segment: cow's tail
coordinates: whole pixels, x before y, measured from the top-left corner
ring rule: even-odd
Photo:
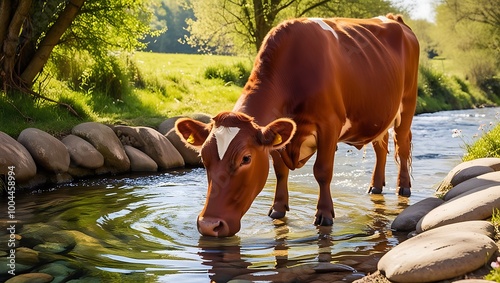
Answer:
[[[395,15],[391,13],[390,13],[386,15],[387,18],[398,22],[401,24],[402,24],[411,29],[404,21],[402,15],[399,14]]]

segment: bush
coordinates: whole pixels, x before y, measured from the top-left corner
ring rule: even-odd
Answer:
[[[478,97],[465,81],[456,76],[448,76],[432,68],[422,64],[419,69],[418,92],[417,113],[432,112],[446,110],[454,110],[471,108],[478,104],[490,104],[491,102],[483,98],[475,98]]]
[[[251,69],[247,67],[247,65],[241,62],[239,62],[230,66],[221,64],[216,65],[207,67],[204,72],[204,78],[209,79],[220,79],[226,83],[232,83],[241,87],[243,87],[247,81],[249,77]]]

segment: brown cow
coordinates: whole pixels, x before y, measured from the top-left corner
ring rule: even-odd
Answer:
[[[224,237],[233,235],[239,231],[241,219],[265,185],[269,169],[269,153],[272,157],[277,180],[274,203],[269,213],[272,218],[282,218],[289,209],[287,184],[289,171],[302,167],[317,150],[317,156],[314,165],[314,175],[319,185],[319,197],[315,225],[333,225],[334,212],[330,189],[333,172],[334,156],[338,142],[345,142],[359,149],[371,141],[375,150],[377,158],[369,192],[380,194],[385,183],[385,166],[388,149],[388,129],[394,127],[395,154],[399,164],[399,172],[397,182],[399,196],[409,196],[411,187],[409,174],[411,138],[410,128],[416,105],[419,47],[417,38],[399,16],[390,15],[369,19],[348,19],[344,18],[322,19],[298,19],[286,21],[269,32],[257,56],[249,79],[232,112],[223,112],[214,117],[212,124],[204,124],[187,118],[178,120],[176,124],[176,131],[188,145],[200,151],[207,172],[208,188],[206,203],[198,219],[198,230],[204,235]]]

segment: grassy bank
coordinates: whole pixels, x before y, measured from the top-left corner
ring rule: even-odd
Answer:
[[[38,92],[52,99],[72,105],[80,117],[73,116],[64,108],[54,103],[30,97],[24,94],[14,93],[7,96],[0,91],[0,130],[15,137],[24,129],[30,127],[38,128],[53,134],[63,134],[79,123],[86,121],[95,121],[103,123],[151,126],[156,126],[168,117],[194,112],[214,113],[224,110],[231,110],[241,91],[241,86],[230,81],[235,72],[232,66],[246,66],[248,73],[251,67],[250,59],[242,57],[172,54],[159,54],[138,52],[132,56],[119,58],[123,66],[117,67],[129,71],[127,79],[114,75],[100,87],[98,83],[89,82],[91,75],[84,75],[95,71],[92,67],[75,64],[66,67],[64,71],[53,72],[40,86],[36,86]],[[215,72],[205,75],[206,69],[221,69],[220,74]],[[113,93],[113,88],[122,90],[119,94]],[[71,73],[80,70],[80,75]],[[101,78],[107,75],[101,73]]]
[[[72,105],[80,117],[70,114],[65,108],[53,103],[29,97],[23,94],[10,93],[8,97],[0,91],[0,130],[16,137],[24,128],[35,127],[56,135],[67,133],[74,125],[86,121],[95,121],[103,123],[150,126],[154,127],[169,117],[195,112],[214,114],[220,111],[232,109],[249,74],[253,58],[205,55],[165,54],[138,52],[132,55],[115,54],[106,64],[97,65],[87,58],[83,56],[71,61],[53,60],[46,68],[45,79],[35,87],[36,91],[52,99]],[[457,76],[446,75],[437,68],[435,64],[424,64],[420,67],[419,90],[417,113],[432,112],[443,110],[464,109],[486,104],[490,105],[496,103],[494,99],[488,98],[479,91]]]

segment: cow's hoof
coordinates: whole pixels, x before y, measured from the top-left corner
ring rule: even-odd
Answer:
[[[333,220],[332,218],[328,218],[324,217],[321,215],[318,216],[317,215],[314,224],[314,225],[319,226],[332,226],[333,224]]]
[[[285,217],[286,213],[286,211],[284,212],[276,211],[272,206],[271,209],[269,211],[268,216],[274,219],[280,219]]]
[[[398,187],[397,193],[399,196],[410,197],[411,195],[411,189],[409,188],[404,188],[400,187],[399,189]]]
[[[370,187],[367,192],[369,194],[381,194],[382,192],[382,188],[372,187]]]

